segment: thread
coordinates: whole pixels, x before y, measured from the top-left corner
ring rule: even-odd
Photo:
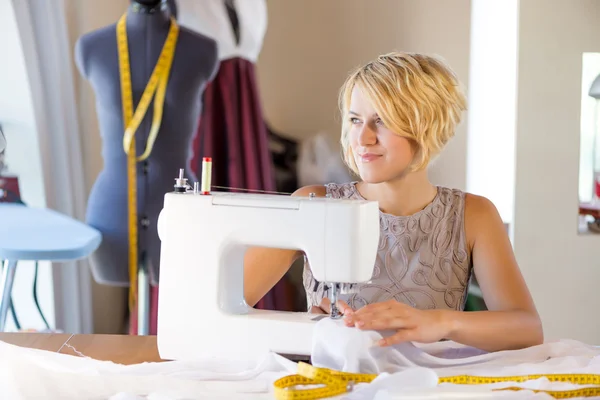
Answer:
[[[212,157],[203,157],[202,168],[202,174],[201,191],[204,196],[210,194],[211,187],[212,167]]]

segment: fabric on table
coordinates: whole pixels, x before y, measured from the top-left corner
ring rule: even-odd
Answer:
[[[523,364],[532,365],[546,362],[553,368],[568,360],[568,367],[580,368],[587,365],[590,359],[600,355],[600,349],[583,343],[571,340],[562,340],[520,350],[493,352],[489,353],[450,341],[439,342],[431,344],[415,344],[411,342],[400,343],[390,347],[382,347],[375,345],[378,340],[391,334],[391,332],[364,331],[346,326],[342,320],[323,319],[316,325],[312,351],[312,361],[313,365],[349,372],[376,373],[390,373],[397,372],[409,367],[424,367],[433,369],[442,375],[461,373],[474,370],[480,371],[482,366],[523,370],[514,366]]]
[[[13,400],[46,399],[113,399],[126,400],[142,398],[167,400],[184,399],[250,399],[272,398],[272,383],[279,378],[296,371],[295,363],[275,354],[268,354],[250,370],[241,370],[234,365],[217,362],[183,362],[145,363],[127,366],[109,362],[33,349],[27,349],[0,342],[0,398]]]
[[[368,385],[361,385],[362,390],[346,399],[367,399],[367,392],[377,392],[381,399],[412,398],[408,395],[413,391],[421,398],[428,393],[435,398],[445,395],[466,398],[470,394],[476,397],[506,397],[529,398],[533,392],[491,392],[491,389],[514,386],[532,389],[557,390],[568,390],[583,387],[567,383],[552,383],[544,378],[523,383],[505,382],[488,385],[454,385],[450,384],[432,385],[426,375],[421,376],[422,382],[415,391],[395,384],[395,380],[405,372],[415,370],[428,371],[436,377],[460,375],[497,376],[510,376],[531,374],[582,373],[600,374],[600,349],[574,340],[562,340],[520,350],[492,352],[486,352],[450,341],[439,342],[431,344],[418,344],[406,342],[387,347],[381,347],[374,344],[380,339],[391,334],[391,332],[364,331],[345,326],[342,320],[323,319],[315,328],[311,362],[314,366],[349,372],[378,374],[379,384],[388,388],[373,388],[375,381]],[[535,398],[552,398],[545,394],[538,393]]]
[[[549,373],[600,373],[600,349],[573,340],[561,340],[522,350],[487,353],[452,342],[441,342],[429,345],[405,343],[386,348],[372,346],[385,332],[362,331],[344,326],[342,322],[325,318],[316,323],[312,353],[313,365],[342,371],[380,374],[371,384],[358,384],[352,393],[332,399],[362,400],[371,399],[381,400],[425,398],[476,398],[549,399],[549,395],[527,391],[491,391],[491,389],[513,386],[532,389],[565,390],[582,387],[566,383],[551,383],[544,379],[522,383],[506,382],[490,385],[469,385],[437,384],[439,376],[466,374],[496,376]],[[19,400],[58,398],[66,400],[75,399],[148,400],[243,399],[273,399],[273,381],[296,372],[296,363],[269,352],[249,370],[217,360],[192,362],[175,361],[162,363],[145,363],[127,366],[88,358],[18,347],[0,341],[0,398]]]

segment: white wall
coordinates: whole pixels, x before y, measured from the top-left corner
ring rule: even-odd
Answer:
[[[45,207],[46,203],[43,176],[39,151],[40,147],[37,136],[36,116],[32,99],[31,88],[23,53],[22,44],[11,0],[0,0],[0,53],[2,57],[0,64],[0,120],[7,139],[6,160],[10,173],[18,175],[23,202],[34,207]],[[35,307],[32,294],[33,276],[33,262],[20,262],[17,269],[13,291],[13,296],[16,312],[23,329],[43,329],[44,325]],[[45,316],[52,328],[54,327],[54,308],[53,285],[50,263],[41,261],[38,278],[38,298]],[[9,313],[7,329],[12,331],[15,327]]]
[[[340,123],[337,105],[338,90],[351,69],[381,54],[396,50],[422,52],[437,54],[445,58],[467,88],[469,78],[470,0],[457,0],[442,2],[435,0],[380,0],[376,1],[354,0],[309,0],[295,1],[267,0],[269,23],[264,45],[258,61],[258,77],[266,118],[278,132],[297,139],[305,138],[321,131],[327,131],[337,145]],[[455,138],[431,170],[431,177],[436,183],[466,189],[466,138],[467,112]]]
[[[600,345],[600,324],[597,319],[597,311],[600,304],[600,236],[578,236],[578,188],[581,72],[582,52],[600,52],[600,2],[593,0],[570,0],[552,1],[550,7],[547,0],[521,0],[520,5],[517,133],[516,148],[516,183],[514,241],[516,254],[542,317],[547,338],[569,337]]]

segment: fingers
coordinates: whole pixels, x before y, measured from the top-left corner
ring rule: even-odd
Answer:
[[[337,306],[341,313],[345,315],[351,315],[353,312],[352,308],[345,302],[340,300],[341,301],[337,301]]]
[[[387,311],[395,307],[402,307],[405,305],[394,300],[389,301],[381,302],[369,304],[365,306],[354,312],[355,315],[370,314],[370,313],[381,312]]]
[[[398,329],[407,328],[406,322],[401,318],[393,318],[381,316],[377,318],[366,320],[359,320],[354,323],[354,326],[362,330],[379,330]]]
[[[345,302],[341,300],[339,300],[335,303],[342,314],[347,315],[351,314],[353,311],[351,307]],[[331,309],[331,304],[330,299],[326,297],[321,300],[319,307],[327,313],[329,313]]]
[[[384,347],[404,342],[412,341],[416,339],[414,339],[415,331],[411,329],[401,329],[395,334],[388,337],[382,339],[377,342],[378,346]]]
[[[379,313],[361,317],[346,316],[344,320],[346,326],[351,327],[353,326],[362,330],[377,330],[400,329],[409,328],[408,319],[401,316],[396,316],[380,313]]]

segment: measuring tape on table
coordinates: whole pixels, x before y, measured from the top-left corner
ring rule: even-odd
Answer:
[[[298,365],[298,373],[281,378],[274,382],[274,390],[275,398],[279,400],[312,400],[338,396],[352,391],[355,384],[372,382],[377,376],[376,374],[365,374],[341,372],[312,366],[301,361]],[[443,377],[439,378],[438,383],[447,383],[461,385],[467,385],[490,384],[504,382],[524,382],[541,378],[545,378],[552,382],[570,383],[581,385],[597,385],[597,386],[571,390],[561,391],[527,389],[518,387],[511,387],[496,389],[492,391],[509,390],[529,390],[548,394],[556,399],[565,399],[581,397],[595,397],[600,396],[600,375],[596,374],[539,374],[537,375],[503,376],[496,377],[464,375]],[[313,386],[318,384],[319,388],[297,389],[298,386]]]
[[[137,181],[137,173],[136,168],[137,162],[146,160],[151,152],[161,124],[167,86],[179,33],[179,27],[174,18],[171,17],[170,29],[159,58],[134,114],[127,31],[126,26],[126,12],[117,23],[117,36],[124,130],[123,145],[127,158],[128,194],[128,229],[129,251],[129,273],[130,277],[129,306],[131,310],[135,304],[137,299],[138,245]],[[154,111],[151,129],[144,153],[137,157],[134,136],[149,107],[154,96]]]

